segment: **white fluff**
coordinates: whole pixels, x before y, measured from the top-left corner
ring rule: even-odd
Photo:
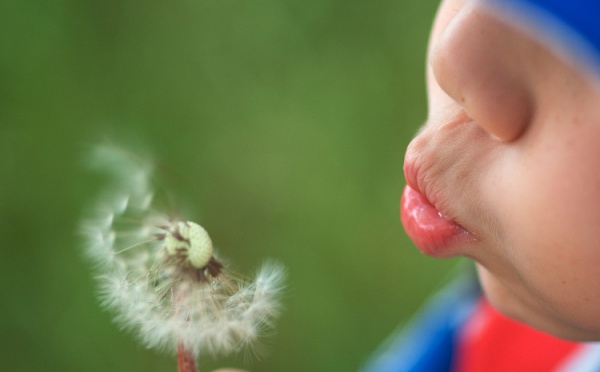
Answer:
[[[213,253],[211,263],[215,276],[211,275],[209,268],[199,268],[189,264],[185,244],[177,246],[177,255],[165,246],[165,234],[186,222],[173,219],[152,208],[151,164],[112,146],[98,146],[92,154],[92,164],[112,176],[114,185],[98,202],[94,215],[82,223],[82,232],[87,241],[86,253],[97,266],[102,304],[116,313],[116,321],[125,328],[133,330],[147,346],[176,351],[178,344],[195,353],[224,354],[252,346],[262,334],[274,326],[273,321],[279,315],[280,305],[278,298],[286,274],[280,264],[269,262],[262,266],[253,280],[244,280],[232,273]]]

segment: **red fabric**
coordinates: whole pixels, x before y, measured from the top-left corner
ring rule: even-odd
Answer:
[[[456,372],[511,372],[552,371],[582,346],[578,343],[562,340],[515,321],[501,314],[490,306],[486,301],[482,300],[472,317],[468,321],[461,338],[458,350]]]

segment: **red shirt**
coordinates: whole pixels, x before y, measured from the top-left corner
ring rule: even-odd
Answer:
[[[575,362],[574,358],[583,353],[589,344],[566,341],[541,332],[521,323],[515,321],[503,315],[489,305],[487,301],[481,300],[473,313],[467,321],[460,335],[457,358],[456,371],[463,372],[518,372],[555,371]]]

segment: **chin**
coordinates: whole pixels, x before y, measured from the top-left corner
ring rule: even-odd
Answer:
[[[562,317],[558,316],[551,311],[549,306],[533,301],[526,303],[517,296],[515,292],[483,267],[477,264],[479,276],[485,297],[493,307],[506,316],[546,333],[565,340],[583,342],[600,341],[600,330],[595,331],[588,328],[581,327],[568,322]]]

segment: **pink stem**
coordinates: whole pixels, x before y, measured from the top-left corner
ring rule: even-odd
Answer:
[[[178,372],[197,372],[196,365],[196,359],[193,353],[188,350],[180,343],[178,346],[177,358],[178,362]]]

